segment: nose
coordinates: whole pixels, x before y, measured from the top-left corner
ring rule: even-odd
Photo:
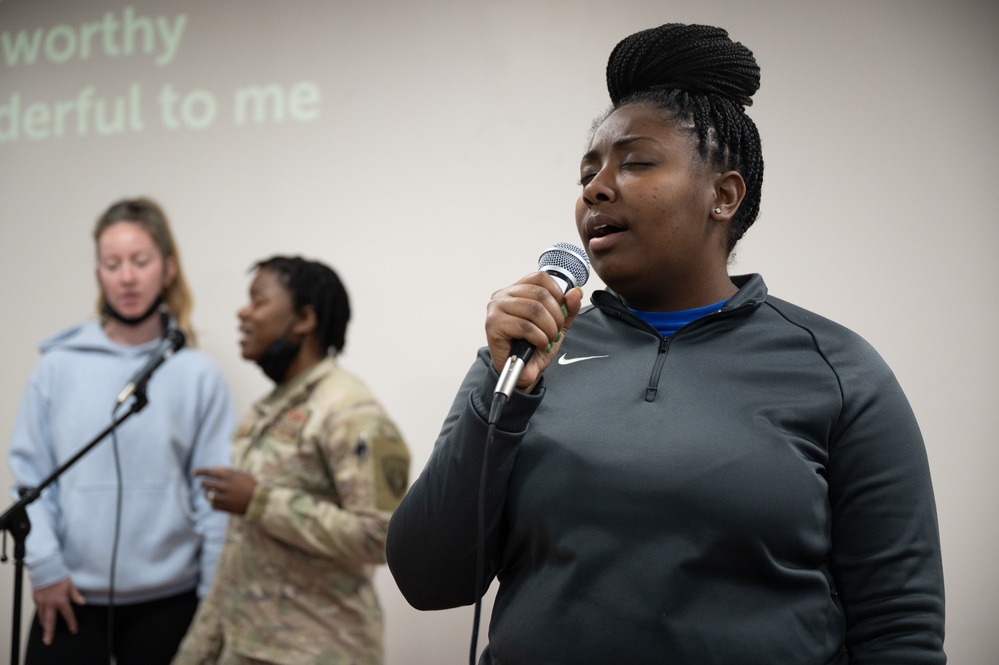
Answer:
[[[238,319],[242,322],[248,317],[248,311],[249,305],[245,304],[238,309],[236,314]]]
[[[607,168],[602,168],[583,186],[582,197],[583,201],[589,206],[609,202],[616,200],[616,188],[613,179],[609,173]]]

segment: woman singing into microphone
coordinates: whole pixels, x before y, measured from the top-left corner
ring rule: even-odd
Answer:
[[[850,330],[769,294],[761,275],[728,275],[729,256],[760,210],[763,169],[760,135],[745,110],[760,85],[760,71],[752,52],[716,26],[669,24],[630,35],[612,50],[606,71],[612,107],[597,123],[580,161],[576,229],[597,275],[608,285],[583,308],[578,288],[564,294],[544,273],[534,273],[492,295],[485,320],[486,342],[461,386],[426,467],[392,518],[388,540],[388,566],[411,605],[427,610],[469,605],[495,577],[498,587],[481,665],[590,664],[613,663],[839,665],[857,663],[941,665],[943,653],[944,595],[939,538],[927,457],[917,422],[893,373],[871,346]],[[487,448],[487,417],[499,371],[517,338],[535,346]],[[477,500],[484,455],[486,459],[483,548],[477,547]]]

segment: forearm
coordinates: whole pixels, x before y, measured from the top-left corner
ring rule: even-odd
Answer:
[[[847,619],[847,646],[851,653],[851,663],[941,665],[945,660],[943,649],[944,619],[944,589],[938,527],[928,463],[919,429],[899,387],[891,380],[886,380],[876,398],[864,403],[859,415],[833,444],[829,474],[833,520],[833,548],[829,561]]]
[[[339,562],[347,567],[363,564],[377,565],[385,562],[385,537],[389,520],[389,513],[371,508],[346,509],[327,499],[321,499],[300,489],[283,487],[258,486],[244,517],[248,523],[254,523],[270,536],[286,544],[313,555]]]
[[[389,530],[387,549],[389,566],[399,587],[410,603],[419,609],[440,609],[470,604],[475,601],[479,486],[488,428],[486,421],[496,377],[487,356],[480,355],[458,393],[427,465],[393,516]],[[498,541],[507,483],[527,422],[541,400],[541,395],[528,396],[517,394],[510,400],[488,453],[485,501],[485,578],[480,587],[484,589],[494,573],[493,560]]]

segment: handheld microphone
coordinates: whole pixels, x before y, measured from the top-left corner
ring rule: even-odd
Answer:
[[[186,341],[184,333],[176,328],[169,328],[160,343],[155,349],[150,359],[132,378],[125,386],[117,397],[116,406],[119,406],[143,387],[147,383],[154,371],[177,351],[183,347]]]
[[[546,273],[553,278],[565,294],[571,289],[585,284],[589,276],[589,260],[584,250],[569,243],[557,243],[544,251],[540,256],[538,270]],[[512,394],[521,373],[535,351],[535,347],[523,340],[516,340],[512,343],[510,353],[493,394],[503,394],[507,401]]]

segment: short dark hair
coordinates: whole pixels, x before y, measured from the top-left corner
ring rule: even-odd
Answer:
[[[274,256],[257,262],[251,267],[251,273],[266,269],[277,275],[281,283],[291,294],[295,310],[300,312],[305,306],[312,306],[316,316],[319,340],[324,351],[328,353],[331,348],[338,353],[344,349],[347,324],[350,317],[349,297],[340,279],[333,269],[322,263],[305,259],[299,256]]]

